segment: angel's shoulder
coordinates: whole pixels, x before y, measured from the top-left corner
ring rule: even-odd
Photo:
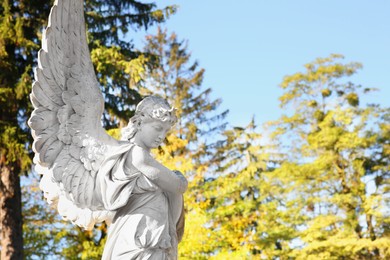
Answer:
[[[152,158],[150,154],[143,148],[137,145],[134,145],[129,152],[127,156],[127,161],[133,165],[135,166],[143,164],[147,164]]]

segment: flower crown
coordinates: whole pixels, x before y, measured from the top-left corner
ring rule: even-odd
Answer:
[[[177,109],[173,107],[170,107],[167,101],[161,98],[153,96],[149,96],[139,103],[136,109],[135,115],[137,116],[138,115],[142,117],[147,117],[165,122],[168,121],[174,125],[177,121],[176,111]]]
[[[176,108],[170,106],[167,101],[159,97],[155,96],[148,96],[138,104],[136,108],[135,114],[131,119],[130,117],[129,123],[127,127],[122,128],[122,135],[121,140],[129,140],[134,137],[137,131],[137,127],[136,126],[140,124],[144,119],[152,119],[159,120],[163,122],[169,122],[173,126],[177,121]]]
[[[167,109],[160,107],[161,108],[153,109],[149,115],[151,118],[159,120],[164,122],[168,121],[172,123],[176,123],[177,120],[176,113],[175,113],[177,109],[173,107],[169,109]]]

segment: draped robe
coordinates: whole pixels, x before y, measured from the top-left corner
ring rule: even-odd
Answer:
[[[165,259],[169,260],[173,260],[177,259],[177,246],[183,234],[184,228],[184,218],[183,195],[164,191],[151,181],[141,172],[135,168],[130,169],[125,165],[125,161],[134,144],[130,143],[126,143],[110,151],[97,175],[96,187],[100,194],[96,194],[103,203],[105,209],[116,212],[108,231],[108,235],[102,259],[130,259],[149,260],[156,259],[161,260]]]

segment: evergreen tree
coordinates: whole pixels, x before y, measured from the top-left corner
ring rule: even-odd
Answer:
[[[47,24],[48,15],[53,1],[47,1],[3,0],[0,6],[0,131],[0,158],[1,176],[0,187],[1,259],[22,258],[23,247],[22,232],[21,192],[19,175],[30,170],[31,162],[30,137],[26,122],[31,110],[30,102],[27,95],[31,92],[32,76],[32,68],[36,66],[37,52],[40,47],[41,31]],[[89,30],[89,40],[92,58],[106,99],[105,125],[110,128],[117,124],[120,119],[125,120],[132,114],[131,109],[125,109],[139,100],[139,95],[128,88],[130,81],[139,81],[139,73],[147,62],[147,58],[140,53],[134,52],[132,44],[124,41],[124,36],[130,28],[146,28],[151,25],[163,21],[175,11],[175,7],[167,7],[159,10],[154,3],[146,3],[130,0],[91,1],[86,0],[86,19]]]
[[[171,133],[167,136],[165,144],[157,151],[156,155],[161,162],[169,168],[179,170],[184,173],[189,180],[189,188],[185,195],[186,217],[186,227],[184,237],[179,247],[180,259],[190,259],[199,258],[212,250],[212,243],[210,243],[210,231],[206,227],[208,220],[204,210],[206,206],[203,186],[211,172],[216,169],[216,165],[219,160],[216,150],[218,140],[226,124],[224,119],[228,111],[218,112],[218,108],[221,102],[220,98],[212,100],[210,96],[211,89],[202,87],[205,69],[200,69],[197,62],[192,62],[186,41],[180,41],[174,33],[168,35],[166,30],[159,28],[157,34],[148,36],[146,47],[144,51],[156,60],[155,66],[148,69],[145,74],[145,86],[140,88],[140,93],[145,95],[152,94],[158,94],[168,100],[170,104],[176,108],[179,121]]]
[[[202,84],[205,70],[199,67],[198,62],[191,61],[191,56],[188,50],[187,42],[178,40],[177,35],[174,33],[168,36],[167,32],[158,27],[157,35],[147,35],[147,42],[144,52],[156,60],[153,63],[154,67],[149,68],[145,73],[145,84],[139,88],[139,92],[144,95],[152,94],[156,94],[168,100],[172,106],[176,107],[179,120],[176,128],[179,129],[178,137],[189,142],[185,150],[177,149],[174,155],[179,155],[188,154],[189,158],[196,159],[198,163],[202,163],[204,159],[209,161],[212,154],[211,148],[215,146],[216,140],[212,140],[226,125],[224,119],[228,111],[224,111],[219,113],[217,111],[221,103],[221,99],[210,100],[211,88],[203,89]]]

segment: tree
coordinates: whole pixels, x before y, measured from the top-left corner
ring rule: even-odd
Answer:
[[[204,185],[208,176],[216,167],[219,157],[216,150],[219,137],[226,125],[224,119],[228,111],[219,112],[220,99],[212,100],[210,96],[211,89],[202,86],[205,70],[200,68],[197,62],[193,62],[186,42],[178,39],[177,35],[173,33],[168,35],[167,31],[159,28],[156,35],[148,35],[144,51],[156,60],[155,67],[150,67],[145,73],[145,85],[139,88],[140,93],[145,95],[152,94],[158,94],[169,101],[177,110],[179,121],[167,137],[164,145],[156,153],[157,159],[169,168],[179,170],[184,173],[189,180],[189,188],[185,195],[186,217],[186,226],[184,238],[179,247],[179,254],[181,259],[188,259],[199,258],[208,252],[212,251],[212,244],[210,238],[210,232],[205,226],[208,220],[204,210],[206,206],[204,195]]]
[[[179,121],[167,138],[164,145],[155,151],[156,158],[169,168],[179,170],[187,175],[191,179],[189,191],[185,196],[187,211],[187,223],[184,240],[179,247],[181,258],[198,256],[199,252],[212,249],[209,245],[205,246],[202,242],[209,240],[206,229],[201,226],[208,221],[203,213],[202,205],[199,201],[206,172],[214,163],[211,157],[216,141],[216,134],[222,130],[225,124],[222,120],[228,111],[218,114],[217,110],[220,100],[209,101],[209,96],[211,89],[202,89],[202,84],[204,69],[199,69],[197,62],[191,63],[191,57],[188,52],[186,42],[178,40],[175,34],[168,36],[166,31],[159,29],[156,35],[149,35],[143,52],[152,62],[145,67],[142,74],[143,81],[131,82],[131,87],[142,95],[158,94],[168,100],[170,104],[176,107]],[[67,242],[69,246],[65,247],[61,254],[66,256],[79,255],[84,259],[100,259],[105,240],[105,228],[103,224],[101,233],[83,233],[84,239],[78,239],[79,230],[71,230],[68,234]],[[119,129],[111,129],[110,133],[120,139]]]
[[[341,55],[333,55],[328,58],[320,59],[306,65],[306,71],[285,77],[281,85],[285,93],[280,97],[281,105],[289,112],[278,120],[267,124],[265,138],[257,132],[253,122],[246,127],[235,127],[224,132],[222,145],[218,152],[222,157],[215,175],[205,183],[204,190],[207,213],[207,223],[213,234],[208,242],[213,248],[202,259],[224,259],[231,257],[241,259],[381,259],[389,258],[389,199],[386,194],[389,190],[389,109],[374,105],[362,106],[360,100],[362,95],[373,91],[347,81],[345,78],[354,74],[362,67],[359,63],[341,63]]]
[[[31,92],[32,76],[32,69],[35,65],[38,51],[40,47],[41,31],[46,24],[52,2],[45,1],[3,0],[0,7],[0,134],[0,156],[1,178],[0,185],[1,259],[22,258],[23,246],[22,229],[21,194],[19,175],[30,170],[32,153],[30,149],[31,139],[26,123],[31,111],[31,106],[27,96]],[[140,53],[134,51],[132,43],[125,42],[124,38],[130,27],[136,28],[147,28],[153,24],[162,22],[170,15],[176,11],[174,5],[159,10],[154,3],[147,4],[132,0],[88,1],[86,3],[86,19],[89,30],[88,34],[92,58],[106,99],[106,112],[104,117],[106,126],[110,128],[117,124],[119,120],[127,119],[132,113],[130,109],[125,109],[139,100],[139,95],[128,87],[131,80],[140,80],[137,75],[147,62],[147,58]]]
[[[304,66],[307,70],[285,77],[281,85],[284,93],[280,98],[282,107],[291,111],[272,124],[274,140],[280,144],[280,152],[285,153],[285,159],[276,170],[267,176],[276,185],[273,194],[279,199],[269,202],[277,204],[275,217],[271,223],[280,223],[293,228],[293,237],[286,237],[282,234],[277,238],[280,244],[279,253],[271,252],[264,256],[275,257],[285,252],[289,257],[301,259],[382,259],[390,257],[389,212],[385,209],[389,204],[389,199],[386,193],[389,189],[389,108],[383,108],[378,105],[362,106],[361,96],[373,90],[349,82],[344,78],[355,74],[362,66],[358,63],[343,63],[339,61],[344,57],[340,55],[332,55],[327,58],[317,60]]]
[[[199,68],[198,61],[192,62],[190,53],[188,53],[188,44],[184,41],[179,41],[175,32],[168,36],[167,31],[159,28],[155,36],[151,35],[147,36],[147,42],[144,50],[150,57],[155,59],[154,66],[149,68],[144,74],[145,82],[138,90],[142,95],[157,94],[166,99],[176,108],[179,121],[176,128],[179,129],[178,137],[187,141],[188,143],[186,150],[177,149],[173,155],[180,155],[191,152],[190,156],[197,159],[200,164],[204,158],[209,161],[211,153],[211,148],[215,145],[216,141],[212,140],[213,134],[218,133],[226,126],[224,119],[229,111],[217,112],[221,103],[221,99],[210,100],[211,88],[204,89],[202,85],[205,69]],[[199,146],[199,143],[203,143],[206,147]]]
[[[268,157],[260,143],[261,139],[261,135],[256,132],[256,127],[253,119],[247,127],[236,127],[226,130],[223,134],[223,141],[217,152],[221,155],[222,160],[219,162],[219,166],[216,172],[213,176],[204,186],[204,190],[205,196],[208,202],[208,219],[210,228],[213,230],[213,250],[206,259],[225,259],[231,257],[234,259],[249,259],[259,254],[260,224],[262,216],[261,204],[261,200],[263,192],[263,173],[267,168]]]
[[[289,217],[287,212],[280,212],[278,203],[284,203],[281,191],[272,177],[276,169],[281,163],[283,158],[275,145],[268,143],[266,134],[260,134],[254,119],[245,127],[234,127],[225,131],[218,152],[223,159],[219,163],[219,167],[214,176],[204,185],[204,191],[208,207],[207,207],[209,226],[213,234],[213,249],[206,259],[225,259],[231,257],[235,259],[272,259],[276,258],[287,259],[289,250],[280,251],[285,244],[283,240],[291,240],[295,238],[295,228],[282,220]]]
[[[38,186],[39,176],[32,174],[27,178],[22,178],[22,181],[27,182],[22,187],[22,200],[23,222],[23,232],[24,254],[24,259],[33,259],[37,257],[41,259],[45,258],[54,257],[59,254],[59,246],[56,245],[63,242],[64,238],[61,234],[66,228],[70,228],[66,225],[60,224],[60,218],[53,208],[48,207],[47,203],[42,200],[42,193]],[[52,228],[54,224],[57,228]]]

